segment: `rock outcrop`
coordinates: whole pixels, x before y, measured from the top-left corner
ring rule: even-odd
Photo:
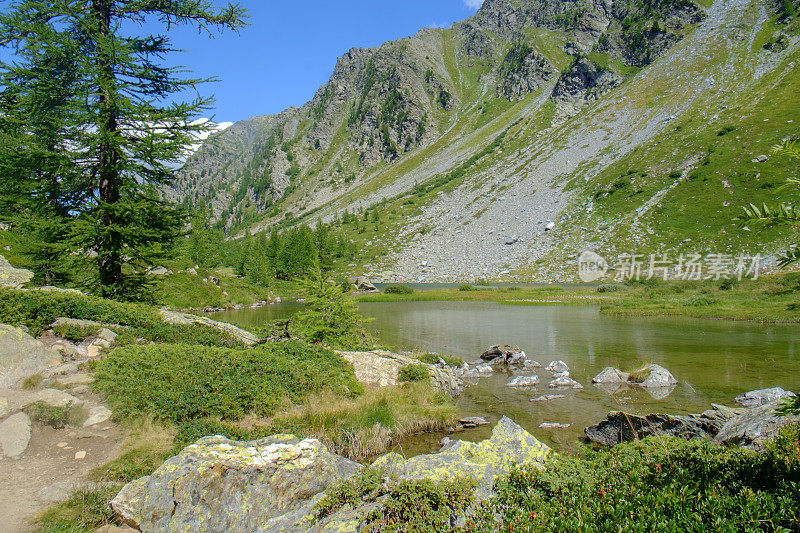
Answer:
[[[18,386],[22,380],[34,374],[40,373],[50,366],[54,366],[61,362],[60,355],[55,351],[48,348],[41,342],[35,339],[20,328],[0,324],[0,389],[6,389]]]
[[[213,320],[207,317],[203,317],[190,314],[161,309],[160,314],[166,323],[177,325],[202,324],[222,331],[237,339],[246,345],[250,346],[259,342],[259,338],[253,334],[247,331],[227,323],[219,322]]]
[[[9,288],[16,289],[22,287],[34,278],[34,273],[25,269],[19,269],[12,266],[4,256],[0,255],[0,288]]]
[[[445,365],[434,365],[428,364],[407,355],[380,350],[375,350],[368,352],[338,352],[343,358],[353,365],[356,378],[362,383],[381,387],[398,385],[399,381],[399,369],[410,364],[426,365],[433,384],[439,388],[453,395],[460,394],[465,386],[460,378],[461,371]]]
[[[646,389],[653,389],[674,387],[678,382],[676,378],[664,367],[656,364],[651,364],[646,366],[638,372],[634,374],[622,371],[613,367],[606,367],[596,376],[592,379],[592,383],[599,386],[603,390],[611,392],[615,392],[624,386],[629,386],[640,387]]]
[[[737,445],[758,450],[785,425],[800,421],[800,416],[780,416],[777,411],[782,401],[776,401],[753,409],[741,408],[733,408],[717,405],[700,414],[681,415],[657,414],[642,416],[621,412],[612,412],[601,422],[585,429],[585,434],[590,442],[609,446],[643,438],[647,436],[668,435],[688,439],[708,439],[715,443]]]
[[[780,400],[791,397],[795,397],[795,393],[787,391],[780,387],[774,387],[774,388],[751,391],[741,394],[734,399],[734,402],[741,406],[750,408],[757,407]]]
[[[489,362],[492,365],[521,365],[526,362],[527,357],[524,351],[508,345],[496,345],[490,347],[480,356],[481,360]]]
[[[313,508],[329,487],[355,473],[361,466],[331,453],[318,440],[310,439],[301,441],[290,435],[277,435],[254,442],[236,442],[218,436],[203,438],[163,464],[152,475],[127,484],[112,501],[112,508],[119,519],[144,532],[189,531],[316,532],[331,531],[356,533],[368,512],[381,506],[381,501],[364,501],[355,507],[349,505],[320,520]],[[438,453],[418,456],[407,460],[394,452],[380,458],[370,465],[400,479],[422,479],[449,480],[466,476],[475,478],[479,482],[478,491],[485,496],[491,493],[496,476],[508,474],[516,464],[544,464],[551,450],[505,416],[493,430],[491,438],[480,443],[445,441],[445,448]]]

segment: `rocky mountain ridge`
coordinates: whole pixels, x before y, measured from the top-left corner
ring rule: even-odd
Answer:
[[[796,61],[798,49],[797,23],[782,17],[771,1],[717,0],[709,5],[683,0],[533,2],[529,0],[487,0],[476,15],[447,29],[424,29],[414,36],[371,49],[352,49],[340,58],[330,79],[304,107],[240,122],[212,139],[189,161],[171,195],[186,202],[210,201],[216,218],[235,234],[316,219],[338,220],[344,212],[376,212],[394,221],[379,228],[359,228],[371,274],[389,280],[437,280],[489,278],[567,279],[570,275],[558,264],[584,247],[614,254],[623,243],[674,248],[691,236],[644,227],[642,218],[688,187],[677,187],[714,156],[697,151],[723,127],[753,115],[743,109],[776,98],[772,92],[796,81],[786,67]],[[764,146],[789,134],[794,117],[778,123],[770,139],[758,131],[742,141]],[[767,194],[769,188],[735,187],[717,171],[721,197],[734,189],[736,199]],[[757,174],[776,182],[780,168],[768,163]],[[598,216],[597,203],[614,207],[603,221]],[[720,219],[705,237],[727,233]],[[673,226],[691,226],[691,214],[684,214]],[[733,249],[739,244],[722,239],[721,246]],[[662,154],[667,143],[676,144],[672,153]]]

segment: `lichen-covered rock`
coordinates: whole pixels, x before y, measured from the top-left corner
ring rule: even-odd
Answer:
[[[475,478],[483,489],[490,490],[496,476],[508,474],[515,465],[526,464],[543,464],[550,452],[549,448],[507,417],[503,417],[494,428],[490,439],[477,443],[457,441],[438,453],[413,457],[407,460],[397,453],[390,453],[379,458],[372,464],[372,468],[381,469],[400,478],[413,479],[451,480],[461,477]]]
[[[0,390],[17,386],[19,382],[32,375],[43,372],[47,368],[61,362],[60,355],[55,351],[48,348],[41,342],[32,337],[20,328],[0,324]]]
[[[734,402],[744,407],[758,407],[778,400],[796,396],[793,392],[787,391],[780,387],[773,387],[775,388],[764,389],[743,393],[735,398]]]
[[[34,273],[29,270],[15,268],[0,254],[0,287],[5,288],[21,288],[34,277]]]
[[[226,333],[239,340],[246,345],[250,346],[259,342],[259,338],[253,334],[247,331],[227,323],[219,322],[213,320],[207,317],[202,317],[190,314],[171,311],[161,308],[160,313],[165,322],[175,325],[179,325],[202,324],[217,329]]]
[[[253,442],[235,442],[220,436],[203,438],[166,462],[151,475],[128,484],[110,503],[116,515],[127,524],[147,532],[182,531],[267,531],[264,526],[283,516],[287,524],[301,522],[311,509],[311,502],[334,483],[351,475],[361,466],[329,452],[322,443],[314,439],[300,440],[290,435],[277,435]]]

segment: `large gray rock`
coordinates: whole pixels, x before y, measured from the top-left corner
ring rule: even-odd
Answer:
[[[32,375],[42,372],[49,367],[60,363],[60,355],[55,351],[48,348],[41,342],[32,337],[20,328],[0,324],[0,389],[5,389],[17,386],[19,382]]]
[[[226,333],[239,340],[244,344],[250,346],[259,342],[259,338],[253,334],[247,331],[227,323],[219,322],[213,320],[207,317],[203,317],[190,314],[161,309],[160,314],[166,323],[178,325],[202,324],[217,329]]]
[[[34,276],[33,272],[25,269],[19,269],[14,267],[0,254],[0,287],[5,288],[21,288],[31,280]]]
[[[729,419],[712,440],[717,443],[743,446],[757,450],[762,450],[766,441],[774,437],[784,425],[800,422],[800,416],[784,416],[779,414],[778,410],[782,404],[782,400],[778,400],[768,404],[745,410],[736,416]]]
[[[736,397],[734,401],[739,405],[750,408],[757,407],[779,400],[791,397],[795,397],[795,393],[787,391],[780,387],[773,387],[775,388],[763,389],[744,393]]]
[[[762,449],[766,441],[775,436],[784,425],[800,421],[799,416],[781,416],[776,412],[782,402],[779,401],[752,409],[742,408],[732,408],[716,405],[701,414],[680,415],[654,414],[643,416],[620,412],[612,412],[601,422],[584,430],[589,441],[608,446],[656,435],[668,435],[688,439],[708,439],[715,443],[737,445],[758,450]]]
[[[203,438],[163,464],[152,475],[129,483],[111,502],[112,509],[124,522],[145,532],[188,531],[266,531],[265,526],[272,520],[291,514],[294,518],[285,522],[301,522],[311,511],[310,503],[334,483],[351,475],[361,466],[329,452],[322,443],[314,439],[300,440],[290,435],[278,435],[253,442],[235,442],[220,436]],[[298,528],[292,531],[305,531]]]
[[[493,365],[521,365],[525,363],[527,359],[525,352],[517,348],[507,345],[496,345],[488,348],[480,357],[483,360],[488,362]]]
[[[22,454],[26,450],[30,440],[31,434],[31,421],[27,414],[23,413],[17,413],[0,423],[0,447],[4,456],[9,457],[16,457]]]
[[[447,365],[438,365],[428,364],[407,355],[381,350],[375,350],[368,352],[347,352],[341,351],[337,352],[341,357],[353,365],[356,378],[362,383],[382,387],[399,385],[399,372],[402,367],[410,364],[423,365],[428,369],[432,384],[452,395],[462,393],[464,386],[459,376],[460,372]]]

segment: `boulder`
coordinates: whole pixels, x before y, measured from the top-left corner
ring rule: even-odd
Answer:
[[[676,378],[665,368],[656,364],[651,364],[644,368],[650,371],[648,377],[642,382],[637,385],[644,388],[668,387],[676,385],[678,382]]]
[[[552,361],[545,369],[555,373],[569,372],[570,370],[568,366],[565,362],[559,360],[557,361]]]
[[[371,281],[364,277],[357,277],[355,284],[358,291],[369,292],[374,292],[378,290]]]
[[[113,344],[118,336],[118,334],[111,330],[107,328],[102,328],[97,335],[99,340],[103,340],[111,344]]]
[[[548,385],[551,388],[564,388],[583,389],[582,385],[573,379],[569,377],[560,377],[551,381]]]
[[[27,449],[31,435],[31,421],[28,415],[24,413],[16,413],[8,418],[0,424],[0,449],[5,457],[16,457],[20,455]]]
[[[186,313],[175,312],[165,309],[161,309],[160,314],[166,323],[176,325],[202,324],[222,331],[237,339],[246,345],[250,346],[259,342],[259,338],[253,334],[247,331],[230,324],[215,321],[207,317],[202,317]]]
[[[58,352],[47,347],[41,342],[33,338],[20,328],[0,324],[0,389],[15,387],[24,379],[35,374],[44,372],[49,366],[55,366],[61,362],[61,358]]]
[[[535,375],[533,376],[519,376],[513,379],[506,384],[507,387],[517,388],[532,387],[536,386],[539,382],[539,377]]]
[[[6,260],[4,256],[0,255],[0,288],[8,288],[17,289],[22,287],[30,281],[34,277],[34,273],[29,270],[15,268]]]
[[[630,376],[629,374],[617,369],[613,367],[607,367],[592,379],[592,383],[612,384],[619,383],[623,383],[627,382]]]
[[[95,405],[90,407],[89,406],[87,419],[84,421],[83,426],[88,427],[100,424],[110,419],[113,413],[106,407],[101,405]]]
[[[517,348],[507,345],[495,345],[487,349],[480,357],[482,360],[487,361],[494,365],[523,365],[527,359],[525,352]]]
[[[379,458],[372,464],[372,468],[383,469],[388,475],[395,475],[402,479],[429,479],[445,481],[463,477],[476,478],[483,490],[491,490],[496,476],[508,474],[515,465],[530,464],[543,465],[550,452],[549,448],[507,417],[503,417],[494,428],[490,438],[478,443],[457,441],[438,453],[413,457],[407,460],[397,453],[390,453]]]
[[[494,368],[489,364],[479,364],[472,368],[467,367],[467,369],[460,376],[465,379],[485,377],[494,374]]]
[[[542,368],[542,364],[534,360],[526,360],[523,366],[523,370],[535,370],[537,369]]]
[[[237,442],[219,436],[203,438],[168,460],[151,475],[127,484],[111,503],[113,511],[124,523],[144,531],[272,531],[277,519],[286,524],[302,520],[304,516],[309,515],[318,496],[336,482],[353,474],[361,465],[329,452],[323,444],[315,439],[300,440],[290,435],[278,435],[251,442]],[[304,531],[298,527],[291,531]]]
[[[712,441],[717,443],[729,445],[737,445],[757,450],[763,450],[765,442],[777,435],[782,426],[800,422],[800,415],[783,416],[778,412],[784,400],[780,399],[764,405],[741,411],[736,415],[727,420],[724,426],[713,436]]]
[[[757,407],[779,400],[796,396],[793,392],[787,391],[780,387],[773,387],[775,388],[764,389],[743,393],[735,398],[734,402],[741,406],[750,408]]]

